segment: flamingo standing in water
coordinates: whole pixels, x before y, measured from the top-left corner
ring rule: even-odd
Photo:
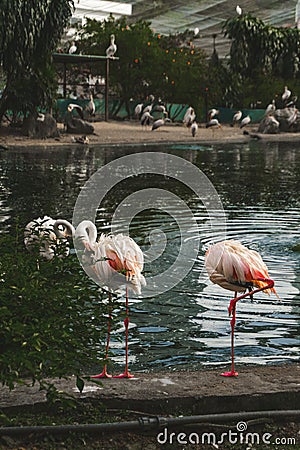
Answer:
[[[111,305],[111,292],[125,285],[126,289],[126,317],[124,321],[125,329],[125,372],[113,378],[131,378],[134,376],[129,373],[128,366],[128,337],[129,319],[128,288],[137,294],[141,294],[141,287],[146,285],[145,277],[142,274],[144,259],[142,251],[133,239],[122,234],[112,235],[101,234],[97,242],[97,230],[93,222],[85,220],[80,223],[76,229],[75,234],[75,240],[79,241],[85,249],[84,256],[84,260],[88,265],[97,281],[103,286],[107,286],[109,291],[109,301]],[[110,343],[111,321],[111,306],[110,307],[106,347],[105,364],[102,372],[98,375],[93,376],[92,378],[111,378],[112,376],[107,373],[107,368],[108,352]]]
[[[258,253],[242,245],[239,241],[233,240],[228,240],[213,245],[207,250],[205,258],[205,264],[210,280],[214,283],[219,285],[225,289],[235,292],[235,296],[230,302],[228,310],[230,315],[232,315],[231,324],[231,354],[232,358],[231,371],[221,374],[224,376],[237,376],[238,374],[234,368],[234,330],[236,319],[236,304],[239,300],[248,296],[252,297],[255,293],[262,291],[269,294],[272,292],[277,294],[274,288],[274,282],[269,276],[267,267]],[[249,292],[244,292],[248,289]]]

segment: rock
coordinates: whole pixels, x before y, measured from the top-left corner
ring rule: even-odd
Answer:
[[[279,133],[279,129],[280,125],[279,121],[275,119],[275,117],[271,116],[266,116],[260,123],[258,130],[259,133],[268,134],[274,134]]]
[[[278,109],[274,112],[274,116],[277,121],[278,121],[280,125],[279,126],[280,131],[285,131],[283,132],[292,131],[300,131],[300,119],[299,115],[298,110],[293,107],[291,108],[286,108]]]
[[[70,114],[67,114],[65,119],[66,131],[68,133],[85,135],[94,133],[94,127],[88,122],[84,120],[74,117]]]
[[[37,117],[32,115],[25,119],[23,125],[23,133],[27,136],[31,138],[43,139],[50,138],[55,138],[59,137],[59,134],[56,121],[51,114],[45,113],[47,114],[39,114]]]

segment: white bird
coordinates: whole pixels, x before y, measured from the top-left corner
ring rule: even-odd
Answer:
[[[270,115],[271,115],[275,112],[276,108],[275,100],[273,98],[272,102],[267,106],[265,113],[265,116]]]
[[[142,127],[146,127],[150,125],[151,121],[154,119],[153,116],[150,114],[151,113],[147,111],[143,113],[141,119],[141,125]]]
[[[151,113],[153,106],[153,104],[149,104],[151,105],[148,105],[143,109],[142,114],[147,113]]]
[[[44,122],[45,120],[45,114],[39,112],[37,117],[36,120],[40,122]]]
[[[290,110],[290,114],[288,118],[287,117],[287,122],[288,126],[290,126],[294,123],[295,123],[298,117],[298,109],[295,108],[291,108]]]
[[[152,131],[159,129],[161,126],[165,125],[166,122],[170,122],[172,121],[168,118],[161,118],[154,121],[154,122],[152,126]]]
[[[71,114],[74,109],[79,115],[81,119],[84,119],[83,110],[83,108],[79,105],[72,103],[70,103],[67,108],[67,111]]]
[[[111,304],[111,292],[118,290],[121,286],[126,286],[126,317],[124,321],[126,346],[125,345],[126,360],[124,373],[115,378],[131,378],[132,376],[128,370],[128,337],[129,319],[128,288],[138,295],[141,295],[141,288],[146,285],[146,281],[142,273],[144,261],[143,252],[133,239],[127,236],[121,234],[113,235],[107,235],[101,234],[97,242],[97,230],[94,224],[90,221],[85,220],[78,225],[75,232],[75,240],[85,249],[82,260],[95,281],[103,287],[106,287],[110,293],[109,298]],[[110,340],[111,311],[109,316],[105,363],[102,373],[91,378],[112,377],[107,372],[107,363]]]
[[[198,130],[198,126],[197,122],[193,122],[193,124],[191,126],[191,132],[193,137],[195,137]]]
[[[219,110],[218,110],[214,108],[212,110],[211,108],[208,112],[208,120],[210,120],[215,117],[215,116],[219,114]]]
[[[183,119],[183,123],[189,128],[195,120],[196,118],[195,110],[194,110],[192,106],[188,107],[186,111]]]
[[[283,103],[286,103],[290,97],[291,96],[291,92],[286,85],[284,88],[284,91],[282,95],[282,99]]]
[[[91,93],[90,95],[90,99],[86,107],[86,109],[90,115],[91,116],[95,116],[96,107],[93,99],[93,95]]]
[[[206,128],[220,128],[222,127],[218,120],[219,119],[214,118],[212,119],[206,124]]]
[[[110,37],[110,45],[106,50],[106,56],[110,58],[113,58],[117,50],[117,47],[115,43],[115,36],[113,33]]]
[[[244,117],[240,124],[240,128],[242,128],[248,125],[251,121],[251,117],[248,115],[245,117]]]
[[[75,41],[73,41],[70,47],[68,52],[69,54],[73,54],[76,53],[77,49],[77,46],[75,45]]]
[[[232,119],[232,123],[231,125],[232,127],[239,122],[242,117],[242,111],[237,111],[234,115]]]
[[[40,256],[49,261],[51,260],[56,256],[61,258],[69,255],[69,247],[67,243],[67,237],[73,237],[75,233],[75,229],[68,221],[61,219],[55,220],[45,215],[43,218],[38,218],[33,220],[26,225],[24,231],[24,243],[27,250],[31,252],[35,250],[38,250]]]
[[[140,114],[141,115],[143,108],[143,103],[140,103],[136,105],[134,111],[135,117],[138,118],[139,118]]]
[[[242,15],[242,9],[238,4],[236,7],[236,11],[238,15]]]
[[[162,113],[164,116],[168,116],[168,113],[166,109],[165,105],[161,104],[157,104],[157,106],[156,104],[152,110],[153,111]]]

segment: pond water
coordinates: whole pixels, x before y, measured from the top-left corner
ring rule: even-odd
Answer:
[[[98,169],[122,156],[150,151],[163,152],[181,157],[198,167],[209,179],[220,196],[226,214],[227,238],[234,238],[260,253],[268,266],[270,275],[275,281],[280,302],[273,296],[258,294],[253,301],[246,299],[238,303],[236,333],[236,363],[270,364],[295,361],[299,356],[300,302],[300,252],[293,252],[291,247],[300,242],[300,143],[269,143],[252,141],[246,144],[184,145],[88,147],[16,149],[0,152],[0,232],[7,232],[16,216],[22,225],[34,218],[45,215],[71,220],[75,203],[83,185]],[[117,184],[102,201],[96,220],[98,231],[109,232],[112,217],[118,205],[125,199],[130,203],[131,194],[147,187],[171,191],[184,201],[176,206],[177,214],[186,214],[182,205],[188,205],[195,219],[190,228],[185,226],[183,236],[170,211],[150,206],[137,214],[130,226],[130,233],[146,253],[151,246],[149,235],[152,230],[161,230],[166,240],[164,251],[158,258],[145,264],[145,277],[161,272],[171,265],[179,250],[181,240],[195,240],[200,247],[192,269],[180,283],[158,296],[131,299],[130,354],[130,367],[134,371],[169,369],[218,365],[230,362],[230,326],[227,310],[231,294],[210,282],[202,271],[205,251],[210,244],[220,240],[220,231],[209,226],[203,205],[189,187],[178,181],[161,175],[138,175]],[[122,343],[116,340],[113,344],[115,365],[123,361],[124,351]]]

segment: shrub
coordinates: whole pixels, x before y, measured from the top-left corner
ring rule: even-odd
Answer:
[[[39,260],[36,254],[27,252],[23,243],[23,233],[19,230],[14,236],[6,234],[0,236],[0,357],[0,382],[11,389],[24,378],[29,379],[34,383],[38,381],[41,387],[47,385],[46,378],[65,377],[74,373],[77,377],[77,385],[81,390],[84,384],[83,379],[84,372],[99,364],[99,358],[103,357],[104,345],[99,349],[99,342],[106,337],[107,307],[102,301],[106,296],[84,273],[75,254],[65,258],[54,258],[50,261]]]

